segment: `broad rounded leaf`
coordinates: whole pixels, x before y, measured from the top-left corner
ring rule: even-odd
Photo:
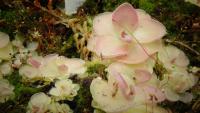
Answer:
[[[166,29],[164,25],[158,21],[154,19],[142,19],[138,21],[140,22],[139,23],[137,28],[134,32],[133,34],[136,39],[141,43],[148,43],[162,38],[166,33]]]
[[[128,53],[126,56],[119,57],[116,59],[120,62],[126,63],[129,64],[135,64],[143,62],[147,59],[149,58],[148,53],[144,50],[142,46],[138,44],[132,44],[134,45],[130,45]]]
[[[113,12],[112,17],[112,21],[116,31],[121,34],[121,32],[125,31],[128,32],[133,32],[137,26],[138,22],[138,19],[136,11],[131,4],[127,3],[125,3],[121,5]]]
[[[135,64],[129,65],[132,69],[136,70],[137,69],[141,70],[145,70],[151,73],[152,75],[153,71],[153,68],[155,64],[155,60],[153,59],[153,55],[152,58],[147,59],[146,61],[138,64]]]
[[[128,51],[128,46],[126,44],[122,42],[118,39],[111,36],[103,36],[105,37],[101,36],[103,37],[92,37],[95,38],[91,40],[93,40],[91,43],[93,44],[90,44],[90,41],[89,44],[90,45],[92,45],[95,46],[94,51],[98,56],[102,56],[104,58],[111,58],[115,57],[122,56],[126,55]]]
[[[141,44],[143,45],[143,48],[145,48],[146,52],[150,55],[154,54],[161,50],[163,47],[163,45],[162,40],[157,40],[155,41],[154,41],[150,43],[145,43]],[[153,60],[153,57],[151,57],[152,58]],[[155,60],[156,59],[154,59],[154,60]]]
[[[42,62],[41,58],[40,57],[36,57],[34,58],[30,58],[27,60],[28,64],[29,64],[34,67],[37,68],[39,68],[41,66]]]
[[[171,69],[173,68],[173,65],[182,66],[180,67],[185,67],[189,64],[189,60],[183,51],[182,51],[176,47],[171,45],[164,47],[163,49],[158,52],[158,56],[159,60],[163,63],[166,68]]]
[[[93,80],[90,87],[90,91],[92,95],[93,99],[93,105],[94,107],[102,109],[104,111],[113,113],[118,112],[124,111],[132,106],[133,106],[133,102],[134,101],[125,99],[123,94],[118,90],[113,90],[113,86],[109,86],[107,82],[99,78],[97,78]]]
[[[6,60],[10,59],[12,54],[13,54],[13,49],[11,44],[10,43],[5,46],[6,47],[0,48],[0,59]]]
[[[148,101],[150,101],[150,103],[156,103],[164,101],[166,97],[165,96],[163,92],[161,91],[162,90],[156,87],[152,86],[148,85],[150,86],[145,86],[143,87],[144,93],[145,91],[147,95],[148,93],[149,98],[148,96]]]
[[[136,106],[132,108],[127,111],[121,113],[173,113],[171,111],[165,110],[165,109],[155,105],[149,105],[148,104],[144,105]]]
[[[151,43],[141,44],[136,43],[129,46],[129,51],[127,56],[125,56],[117,58],[118,61],[129,64],[136,64],[141,63],[145,61],[149,58],[154,59],[152,55],[157,52],[162,48],[162,41],[160,40],[158,40]]]
[[[166,98],[170,101],[178,101],[180,98],[180,96],[175,92],[169,88],[165,88],[164,91]]]
[[[85,62],[84,60],[76,58],[67,58],[63,56],[61,56],[57,58],[56,63],[58,65],[58,69],[62,72],[64,73],[65,72],[69,74],[82,74],[86,71]]]
[[[4,47],[10,42],[9,37],[6,33],[0,32],[0,48],[3,48]]]
[[[151,79],[152,76],[150,72],[146,71],[147,70],[136,69],[135,72],[136,73],[135,76],[137,83],[142,83],[146,82]]]
[[[110,12],[107,12],[100,14],[95,17],[93,21],[93,29],[94,35],[102,36],[106,35],[110,35],[114,36],[116,35],[112,24],[112,13]]]
[[[0,67],[0,73],[4,75],[11,74],[13,70],[10,62],[5,62],[1,64]]]
[[[148,13],[141,9],[136,9],[136,12],[138,16],[138,20],[149,19],[151,19],[151,17]]]
[[[185,102],[183,103],[188,103],[192,101],[193,97],[193,94],[187,92],[185,93],[180,95],[180,101]]]
[[[1,104],[9,100],[9,99],[13,99],[15,95],[14,91],[15,87],[9,83],[10,82],[6,79],[0,79],[0,104]]]
[[[46,94],[42,92],[38,92],[40,93],[37,93],[31,96],[30,100],[28,104],[28,110],[29,112],[27,113],[31,112],[44,113],[47,109],[48,111],[48,106],[50,103],[51,102],[51,98],[46,95]]]
[[[23,65],[25,66],[20,67],[19,72],[19,74],[29,79],[34,79],[40,77],[42,77],[40,74],[38,69],[28,65]]]

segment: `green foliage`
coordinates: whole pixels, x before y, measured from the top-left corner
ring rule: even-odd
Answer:
[[[79,52],[74,52],[77,51],[76,49],[75,41],[73,36],[72,35],[68,35],[70,36],[66,36],[69,38],[63,43],[63,45],[61,49],[63,54],[68,57],[76,58],[80,56],[78,53]]]
[[[90,91],[90,85],[93,78],[89,77],[90,78],[85,78],[81,81],[80,86],[80,90],[79,88],[78,95],[74,98],[75,104],[74,113],[91,113],[93,112],[93,108],[91,106],[92,97]]]
[[[17,17],[16,12],[15,10],[8,11],[0,10],[0,20],[3,22],[7,23],[7,25],[4,25],[7,27],[0,27],[0,31],[5,32],[9,34],[13,34],[13,33],[15,29],[15,23],[17,20],[16,21]]]
[[[7,79],[10,83],[11,84],[15,87],[14,91],[15,95],[15,98],[12,100],[10,100],[4,103],[0,104],[0,110],[2,110],[6,113],[25,113],[27,104],[32,94],[34,94],[41,91],[41,89],[32,87],[30,87],[26,85],[21,82],[22,78],[18,73],[16,70],[15,72],[14,72],[10,75],[6,76],[5,79]]]
[[[90,14],[94,15],[98,13],[99,11],[100,13],[101,8],[99,8],[99,2],[98,2],[95,0],[86,0],[86,2],[84,3],[82,7],[83,7],[86,13],[92,15]]]
[[[15,91],[15,99],[19,99],[23,94],[33,94],[39,92],[41,89],[36,88],[32,87],[30,87],[22,83],[22,77],[17,73],[19,72],[13,72],[15,73],[10,74],[12,75],[6,76],[6,78],[14,87],[15,85],[14,93]]]
[[[9,100],[11,101],[8,101],[4,103],[0,103],[0,110],[4,112],[1,113],[26,113],[26,106],[20,104],[16,102]]]
[[[163,80],[164,73],[165,74],[167,74],[167,71],[163,65],[160,61],[156,61],[155,65],[153,69],[159,80]]]
[[[144,10],[149,13],[153,11],[154,11],[154,10],[156,6],[155,2],[154,2],[151,0],[139,0],[139,8]]]
[[[85,4],[84,3],[84,8],[87,9],[85,10],[90,12],[90,14],[95,14],[107,11],[112,11],[121,4],[125,2],[131,3],[134,7],[143,9],[148,12],[152,12],[155,8],[156,7],[155,2],[155,0],[104,0],[100,1],[92,0],[87,0]]]
[[[168,109],[169,107],[171,111],[172,109],[172,113],[193,113],[191,110],[191,104],[187,103],[189,104],[184,103],[179,101],[175,102],[163,101],[165,102],[160,103],[160,107],[161,106]],[[185,112],[188,111],[190,112]],[[196,113],[195,111],[194,113]]]
[[[96,73],[100,74],[101,72],[102,74],[105,69],[107,67],[103,64],[99,62],[93,61],[95,62],[91,62],[87,63],[87,73],[90,75]]]
[[[0,7],[0,23],[1,23],[0,27],[0,31],[2,31],[8,33],[13,39],[14,35],[13,32],[16,32],[16,29],[20,28],[23,22],[23,21],[28,14],[27,10],[25,10],[23,5],[22,5],[20,1],[17,3],[16,4],[14,0],[12,4],[6,3],[9,1],[5,1],[4,0],[2,1],[2,5],[4,4],[5,6]],[[8,7],[10,8],[7,8]]]

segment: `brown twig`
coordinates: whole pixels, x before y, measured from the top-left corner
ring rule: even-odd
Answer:
[[[200,53],[187,45],[184,43],[179,41],[173,40],[173,41],[168,39],[164,40],[169,43],[175,43],[180,45],[190,50],[196,54],[196,55],[200,55]]]

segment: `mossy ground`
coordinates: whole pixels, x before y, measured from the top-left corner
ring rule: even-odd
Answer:
[[[73,35],[77,33],[80,34],[81,32],[77,30],[74,31],[70,26],[66,27],[66,25],[59,21],[67,20],[73,18],[78,18],[80,23],[84,21],[88,21],[89,22],[88,18],[92,18],[99,13],[107,11],[112,11],[123,2],[128,2],[132,4],[135,8],[139,8],[143,9],[166,26],[168,33],[164,38],[166,44],[171,44],[175,45],[184,51],[187,55],[191,61],[190,65],[200,67],[200,8],[196,6],[189,3],[184,2],[184,0],[87,0],[82,7],[80,7],[77,14],[70,17],[63,16],[61,12],[59,11],[57,6],[63,2],[63,0],[53,0],[52,9],[48,9],[47,0],[41,0],[41,5],[43,8],[34,5],[34,0],[1,0],[0,9],[0,30],[9,34],[12,39],[14,38],[16,34],[21,34],[27,40],[31,40],[38,41],[40,45],[39,46],[38,51],[43,55],[51,53],[59,53],[60,55],[64,55],[68,57],[80,57],[80,51],[78,51],[75,39],[74,40]],[[8,79],[15,87],[15,92],[17,95],[13,101],[9,101],[3,104],[0,104],[0,110],[9,113],[25,113],[25,107],[31,95],[35,93],[40,91],[44,91],[44,89],[37,89],[31,86],[25,86],[25,84],[21,82],[21,79],[17,73],[14,73],[14,77],[12,74]],[[175,113],[196,113],[200,112],[200,82],[191,90],[195,93],[196,97],[194,101],[189,104],[184,104],[180,102],[172,103],[169,102],[163,103],[163,106],[171,108]],[[78,113],[82,112],[85,113],[90,113],[92,109],[89,104],[91,104],[84,98],[90,98],[91,101],[91,96],[89,93],[89,85],[90,77],[85,79],[79,82],[83,85],[80,90],[78,95],[75,99],[75,103],[69,102],[74,109],[74,104],[78,104],[76,107],[75,112]],[[103,68],[98,68],[97,65],[94,65],[94,69],[90,69],[94,72],[98,72]],[[88,83],[83,83],[88,79]]]

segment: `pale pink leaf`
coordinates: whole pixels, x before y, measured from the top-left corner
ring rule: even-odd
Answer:
[[[136,74],[135,75],[137,83],[142,83],[146,82],[151,79],[152,76],[151,73],[145,70],[138,69],[136,70],[135,71]]]
[[[9,38],[9,35],[5,33],[1,32],[0,33],[0,48],[2,48],[6,46],[6,44],[7,46],[10,41]]]
[[[137,26],[138,20],[138,19],[136,11],[131,4],[127,3],[125,3],[121,5],[113,12],[112,17],[112,21],[116,31],[121,34],[121,32],[125,31],[128,32],[133,32]]]
[[[151,56],[160,50],[161,48],[162,50],[162,41],[160,40],[156,40],[158,41],[155,41],[151,43],[142,44],[138,43],[133,44],[129,46],[129,50],[128,55],[120,57],[117,58],[118,61],[123,63],[130,64],[136,64],[141,63],[145,61],[149,58],[153,59],[153,60],[155,59]]]
[[[124,43],[122,42],[118,39],[114,37],[110,36],[103,36],[105,37],[101,36],[103,37],[92,37],[97,39],[96,40],[92,42],[95,43],[95,51],[93,51],[97,53],[96,54],[103,57],[104,58],[110,58],[122,56],[127,55],[128,50],[128,46]]]
[[[166,30],[165,26],[161,23],[158,21],[154,19],[141,19],[143,20],[139,20],[139,23],[137,28],[134,32],[133,34],[136,39],[141,43],[147,43],[160,39],[167,33]]]
[[[63,72],[67,72],[68,71],[68,67],[64,64],[58,66],[59,71]]]
[[[41,63],[33,58],[30,58],[27,60],[29,64],[36,68],[39,68],[41,64]]]
[[[118,61],[123,63],[130,64],[136,64],[141,63],[148,59],[149,57],[149,52],[148,54],[145,50],[142,46],[142,45],[137,44],[133,44],[131,45],[130,45],[128,53],[128,55],[120,57],[117,58]]]
[[[96,16],[95,17],[93,21],[93,34],[96,35],[102,36],[105,35],[111,35],[115,36],[116,33],[115,32],[113,28],[112,19],[112,13],[110,12],[106,12],[101,14],[100,14]]]
[[[127,100],[131,100],[132,96],[135,91],[133,86],[132,85],[130,86],[129,87],[127,83],[121,74],[115,70],[110,71],[112,72],[112,74],[116,80],[121,91],[123,95]]]
[[[143,89],[145,92],[147,96],[148,94],[148,100],[154,103],[156,103],[164,101],[166,99],[165,95],[160,89],[153,86],[148,85],[148,87],[146,84],[144,87],[143,85]]]

